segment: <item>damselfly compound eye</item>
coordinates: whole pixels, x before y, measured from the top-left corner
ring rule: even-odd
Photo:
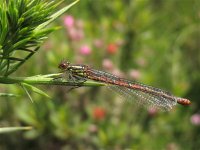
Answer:
[[[59,69],[63,70],[67,69],[70,63],[65,61],[66,62],[61,62],[58,66]]]

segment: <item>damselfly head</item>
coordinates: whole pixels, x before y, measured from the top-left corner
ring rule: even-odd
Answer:
[[[61,61],[58,66],[58,68],[62,70],[66,70],[68,67],[70,63],[66,61]]]

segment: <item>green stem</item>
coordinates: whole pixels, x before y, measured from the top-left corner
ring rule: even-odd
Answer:
[[[47,85],[54,85],[71,86],[102,86],[106,85],[106,84],[98,82],[93,81],[79,82],[75,82],[71,81],[61,78],[60,79],[60,75],[62,75],[62,73],[59,73],[55,74],[39,75],[28,77],[4,77],[0,76],[0,83],[5,84],[14,84],[25,83],[30,84]]]

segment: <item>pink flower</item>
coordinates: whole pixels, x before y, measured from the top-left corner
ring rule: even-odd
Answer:
[[[120,77],[124,77],[124,75],[119,69],[115,69],[112,71],[112,75],[113,74]]]
[[[131,69],[129,73],[130,77],[132,77],[134,79],[139,79],[141,76],[141,72],[139,70],[133,69],[132,70]]]
[[[98,132],[98,128],[95,124],[91,124],[89,127],[89,131],[92,133],[97,133]]]
[[[84,31],[82,29],[83,23],[80,21],[76,21],[76,23],[73,17],[68,15],[69,16],[65,16],[64,21],[65,27],[66,25],[68,35],[71,40],[79,41],[84,38]],[[78,22],[78,27],[77,25]]]
[[[80,48],[80,53],[84,55],[88,55],[91,54],[91,48],[87,45],[82,45]]]
[[[68,31],[68,35],[71,40],[76,40],[77,34],[77,32],[75,28],[73,27],[74,28],[70,28]]]
[[[98,39],[94,40],[94,46],[98,48],[102,48],[104,45],[103,41],[101,39]]]
[[[84,32],[81,30],[77,30],[76,28],[72,27],[73,28],[69,28],[68,31],[68,35],[70,39],[75,41],[79,41],[84,38]]]
[[[106,110],[104,108],[100,107],[97,107],[93,109],[93,114],[92,114],[94,119],[96,120],[100,120],[104,119],[106,114]]]
[[[153,117],[154,116],[157,114],[157,109],[155,108],[149,108],[148,110],[148,114]]]
[[[70,28],[74,26],[74,20],[73,16],[68,15],[64,17],[64,25],[68,28]]]
[[[109,70],[113,69],[113,62],[109,59],[104,59],[103,62],[103,64],[102,64],[104,68]]]
[[[110,43],[107,47],[107,52],[110,54],[115,54],[117,52],[118,48],[117,44],[113,43]]]
[[[200,114],[195,114],[191,116],[190,120],[193,125],[200,125]]]
[[[76,33],[76,38],[74,39],[79,40],[80,40],[84,38],[84,31],[79,29],[78,29]]]

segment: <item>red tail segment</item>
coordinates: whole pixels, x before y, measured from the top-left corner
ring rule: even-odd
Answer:
[[[191,103],[191,101],[187,99],[183,98],[178,98],[177,100],[177,104],[178,103],[182,105],[190,105]]]

